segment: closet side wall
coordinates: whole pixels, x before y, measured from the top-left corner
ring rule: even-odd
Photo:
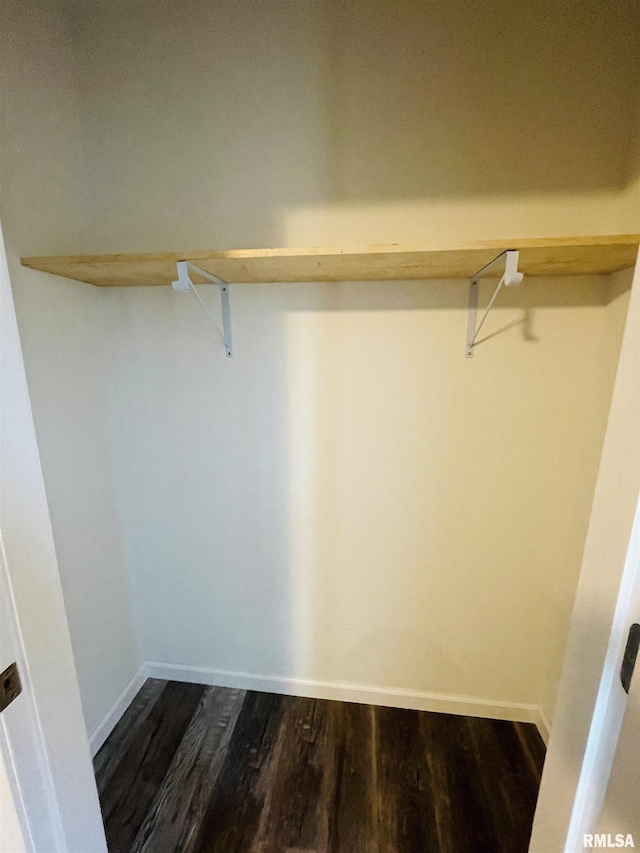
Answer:
[[[103,323],[104,302],[99,291],[82,284],[37,274],[20,266],[20,254],[82,250],[90,201],[86,193],[78,115],[79,105],[70,40],[53,3],[6,1],[0,10],[2,101],[0,124],[1,218],[5,237],[31,401],[87,729],[91,735],[140,665],[111,470],[106,399]]]
[[[591,342],[597,354],[594,368],[591,404],[585,423],[587,438],[584,446],[583,475],[586,482],[592,482],[593,472],[598,470],[604,437],[629,301],[633,269],[616,273],[608,277],[606,301],[603,310],[600,340]],[[554,606],[545,614],[549,642],[548,646],[549,664],[543,683],[539,701],[547,720],[552,719],[563,661],[578,577],[577,572],[558,572],[552,580]],[[593,494],[590,488],[584,488],[581,499],[581,512],[584,517],[589,517]],[[584,539],[581,533],[581,549],[584,545]]]

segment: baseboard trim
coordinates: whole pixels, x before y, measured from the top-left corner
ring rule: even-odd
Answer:
[[[533,704],[521,704],[466,696],[421,692],[404,689],[311,680],[289,677],[261,675],[155,661],[145,661],[147,677],[242,689],[377,705],[532,723],[536,724],[544,741],[548,742],[549,726],[540,706]]]
[[[145,661],[132,677],[103,719],[89,737],[91,756],[94,757],[126,710],[148,677],[216,686],[376,705],[534,723],[545,743],[549,743],[550,725],[541,707],[535,704],[515,703],[451,694],[430,693],[397,688],[330,682],[279,676],[268,676],[156,661]]]
[[[150,675],[145,661],[132,677],[103,719],[97,726],[89,737],[90,753],[92,758],[95,756],[146,680]]]
[[[551,725],[541,706],[536,706],[536,713],[534,719],[532,720],[536,725],[544,743],[548,745],[551,729]]]

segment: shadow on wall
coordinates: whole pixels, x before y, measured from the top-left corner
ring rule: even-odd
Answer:
[[[363,200],[575,190],[620,187],[637,176],[640,164],[631,159],[629,148],[637,92],[631,87],[640,77],[640,32],[637,3],[568,2],[559,4],[548,0],[525,3],[491,2],[417,3],[405,0],[371,6],[364,3],[333,0],[326,7],[328,151],[328,197],[335,202]]]
[[[620,189],[637,176],[638,164],[631,154],[637,95],[632,86],[640,76],[640,37],[635,0],[607,4],[594,0],[477,3],[469,0],[448,3],[400,1],[372,5],[354,0],[267,0],[258,4],[223,0],[182,4],[154,0],[125,4],[74,4],[70,26],[75,42],[87,163],[86,176],[95,218],[91,231],[92,251],[165,250],[171,245],[280,245],[286,216],[306,207],[417,202]],[[314,229],[301,240],[314,244]]]

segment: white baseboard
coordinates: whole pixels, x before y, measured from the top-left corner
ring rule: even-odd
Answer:
[[[148,677],[225,687],[377,705],[532,723],[536,724],[544,741],[548,741],[549,725],[540,706],[533,704],[520,704],[465,696],[422,692],[405,689],[320,681],[288,677],[260,675],[154,661],[145,662]]]
[[[92,759],[94,757],[126,710],[150,674],[145,661],[133,676],[108,712],[89,737],[90,751]]]
[[[431,693],[405,689],[312,680],[289,677],[261,675],[155,661],[145,661],[131,679],[103,719],[89,737],[91,756],[95,756],[148,677],[154,678],[291,695],[470,716],[535,723],[544,742],[548,744],[550,725],[540,705],[511,703],[498,700],[480,699],[463,695]]]
[[[536,706],[536,714],[533,720],[537,727],[541,737],[545,744],[545,746],[548,745],[551,729],[551,725],[546,716],[541,706]]]

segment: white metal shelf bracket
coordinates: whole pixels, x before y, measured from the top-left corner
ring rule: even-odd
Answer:
[[[469,281],[468,314],[468,321],[465,353],[467,358],[473,357],[478,335],[503,285],[508,286],[517,286],[523,281],[523,273],[518,271],[519,251],[515,250],[506,250],[471,277]],[[490,300],[486,310],[479,324],[476,329],[479,286],[479,281],[503,263],[505,266],[505,270]]]
[[[172,283],[173,288],[178,292],[188,292],[192,290],[200,302],[211,322],[218,332],[224,344],[227,358],[233,357],[233,349],[231,327],[231,319],[229,293],[229,285],[224,281],[187,261],[178,261],[177,266],[178,280]],[[219,328],[190,278],[189,273],[190,269],[206,279],[220,287],[222,323],[222,332]]]

